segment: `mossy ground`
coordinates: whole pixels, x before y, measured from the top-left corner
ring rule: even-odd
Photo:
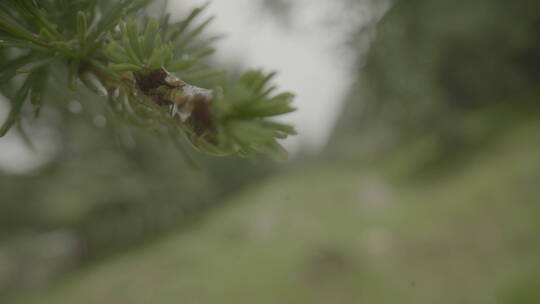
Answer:
[[[280,175],[235,196],[189,229],[179,231],[141,248],[107,260],[72,275],[46,290],[18,297],[12,301],[19,304],[168,303],[436,303],[540,303],[533,293],[540,281],[530,279],[540,272],[540,124],[529,124],[509,133],[505,139],[476,156],[467,166],[436,180],[411,183],[393,180],[391,171],[363,170],[353,166],[335,165]],[[530,290],[532,296],[523,301],[512,295],[523,286],[531,286],[517,296],[526,298]]]

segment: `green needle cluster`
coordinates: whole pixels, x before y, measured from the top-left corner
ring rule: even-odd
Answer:
[[[76,1],[54,0],[2,0],[0,4],[0,55],[10,57],[0,61],[0,90],[11,102],[10,113],[0,128],[0,136],[4,135],[26,115],[27,101],[33,106],[33,115],[39,115],[42,106],[48,104],[47,90],[56,71],[65,71],[65,87],[77,92],[83,85],[99,93],[95,100],[103,100],[104,95],[114,114],[120,121],[166,133],[181,144],[188,142],[199,151],[215,155],[237,155],[250,159],[262,154],[281,159],[287,154],[277,141],[295,133],[293,127],[273,121],[273,117],[294,111],[290,104],[294,96],[289,93],[275,93],[276,88],[269,83],[275,74],[258,71],[250,71],[236,78],[229,77],[225,71],[209,68],[208,56],[215,52],[212,43],[221,37],[208,35],[206,29],[214,17],[204,19],[201,14],[206,6],[195,8],[183,20],[172,22],[170,14],[164,13],[158,18],[152,19],[145,15],[145,8],[150,0],[126,0],[116,1],[96,0]],[[182,119],[175,113],[183,113]],[[155,78],[159,73],[165,77]]]

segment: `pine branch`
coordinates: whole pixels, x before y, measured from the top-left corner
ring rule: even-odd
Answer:
[[[194,9],[185,19],[171,24],[168,13],[157,20],[145,18],[143,29],[133,16],[140,15],[149,0],[123,0],[112,4],[106,1],[74,1],[62,7],[60,0],[33,1],[29,0],[7,0],[0,4],[0,48],[14,49],[18,55],[0,68],[0,79],[7,81],[17,74],[27,74],[22,85],[11,98],[11,111],[0,130],[0,137],[19,121],[25,101],[30,98],[36,116],[46,100],[47,73],[57,65],[64,65],[68,71],[66,86],[75,90],[79,81],[98,94],[106,97],[113,112],[121,120],[132,125],[157,129],[166,128],[170,134],[183,134],[197,150],[214,155],[235,154],[252,159],[258,154],[265,154],[275,158],[282,158],[287,154],[277,141],[295,133],[291,126],[271,121],[271,117],[295,111],[290,105],[294,95],[288,93],[273,94],[275,87],[269,84],[275,74],[258,71],[247,72],[238,79],[230,80],[223,71],[208,69],[205,65],[205,59],[216,51],[211,45],[217,36],[202,38],[213,17],[199,20],[205,6]],[[215,83],[209,88],[201,88],[189,82]]]

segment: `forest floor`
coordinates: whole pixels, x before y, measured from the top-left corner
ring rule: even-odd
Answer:
[[[231,198],[189,229],[178,231],[133,251],[108,259],[70,275],[48,289],[16,297],[12,302],[21,304],[174,303],[408,303],[539,303],[540,263],[540,125],[530,124],[513,131],[488,150],[478,154],[462,168],[440,178],[418,182],[397,181],[387,170],[360,169],[350,165],[331,165],[278,175]],[[535,299],[539,302],[521,300],[517,297]]]

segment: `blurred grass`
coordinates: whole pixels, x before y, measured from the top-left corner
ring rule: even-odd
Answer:
[[[404,182],[399,171],[405,164],[394,164],[385,170],[359,169],[352,164],[338,164],[278,176],[235,196],[188,230],[179,231],[135,251],[113,258],[74,274],[49,289],[17,297],[10,302],[23,304],[106,303],[440,303],[540,303],[538,292],[540,268],[540,186],[540,123],[529,123],[510,132],[497,144],[487,148],[465,167],[441,178],[420,182]]]

